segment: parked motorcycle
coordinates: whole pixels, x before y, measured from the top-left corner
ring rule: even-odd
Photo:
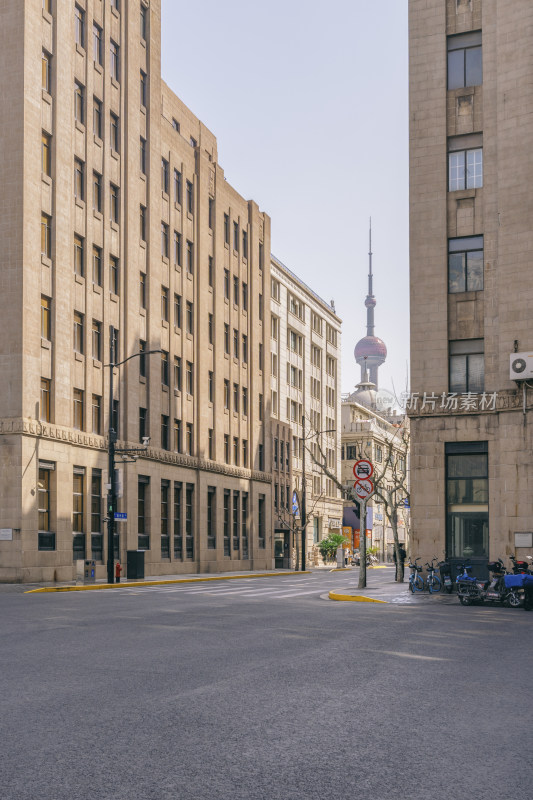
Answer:
[[[512,575],[506,574],[502,559],[496,561],[488,563],[488,567],[491,577],[486,581],[481,581],[471,575],[473,567],[467,564],[462,565],[457,569],[462,570],[462,574],[458,575],[456,582],[457,592],[461,605],[467,605],[478,604],[486,602],[498,602],[513,608],[520,607],[523,603],[522,575]]]
[[[441,582],[443,586],[445,591],[450,594],[453,592],[453,583],[451,565],[446,561],[442,561],[438,563],[438,567],[441,578]]]

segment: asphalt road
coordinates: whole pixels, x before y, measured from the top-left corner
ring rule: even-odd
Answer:
[[[27,595],[12,592],[0,594],[0,673],[1,731],[0,794],[3,800],[285,800],[379,800],[431,798],[529,797],[533,727],[530,714],[533,614],[518,610],[427,602],[412,605],[334,602],[323,599],[325,591],[346,586],[337,573],[294,576],[172,587]]]

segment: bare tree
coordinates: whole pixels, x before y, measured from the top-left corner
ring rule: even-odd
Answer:
[[[409,447],[409,430],[401,425],[385,442],[385,459],[380,469],[374,471],[371,477],[375,492],[362,499],[356,495],[355,488],[343,485],[328,464],[327,457],[318,441],[314,449],[306,448],[311,455],[311,459],[336,486],[345,500],[356,502],[360,507],[360,567],[358,588],[366,588],[366,518],[368,501],[375,496],[380,498],[384,504],[386,515],[392,527],[396,560],[396,581],[403,581],[404,566],[399,551],[400,546],[398,536],[398,511],[410,500],[407,481],[407,470]],[[360,456],[366,457],[364,450]],[[372,460],[369,452],[369,460]]]
[[[292,512],[284,515],[278,509],[277,518],[278,522],[282,527],[287,529],[293,535],[296,551],[295,570],[298,570],[300,566],[300,560],[302,553],[301,549],[303,537],[307,530],[307,526],[314,515],[318,503],[324,498],[323,494],[316,496],[313,500],[312,504],[309,509],[305,514],[305,521],[302,517],[302,512],[301,493],[300,491],[299,504],[299,521],[298,523],[296,517]],[[286,521],[289,517],[290,522]]]

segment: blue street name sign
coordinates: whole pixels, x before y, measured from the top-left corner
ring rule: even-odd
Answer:
[[[126,521],[127,519],[127,513],[125,512],[115,512],[114,515],[114,520],[117,521]]]

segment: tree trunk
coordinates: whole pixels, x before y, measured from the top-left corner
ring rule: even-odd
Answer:
[[[367,573],[366,556],[366,500],[362,500],[360,504],[360,544],[359,548],[360,558],[360,567],[358,584],[358,588],[361,589],[366,588],[366,577]]]
[[[389,518],[393,532],[396,567],[395,578],[395,582],[404,582],[404,560],[400,555],[400,546],[398,536],[398,520],[397,509],[393,508]]]

